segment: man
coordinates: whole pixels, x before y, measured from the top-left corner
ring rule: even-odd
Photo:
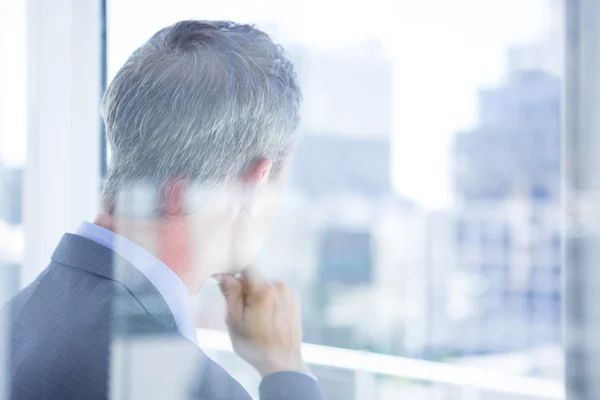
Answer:
[[[234,349],[264,377],[259,390],[262,400],[323,399],[317,381],[311,376],[300,354],[301,326],[298,300],[283,283],[267,281],[256,267],[251,267],[286,179],[289,156],[294,146],[300,95],[291,63],[267,35],[253,27],[226,22],[184,21],[161,30],[132,54],[106,90],[102,110],[112,154],[110,172],[102,196],[103,209],[93,224],[85,222],[76,234],[66,234],[52,256],[51,264],[9,304],[11,399],[177,398],[212,399],[250,399],[242,387],[199,349],[190,310],[190,300],[211,276],[219,283],[227,304],[227,323]]]

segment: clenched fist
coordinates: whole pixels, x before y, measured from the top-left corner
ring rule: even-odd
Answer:
[[[220,275],[214,277],[219,283],[227,304],[227,315],[226,319],[230,335],[235,352],[254,367],[263,377],[276,372],[291,371],[309,373],[308,369],[302,359],[300,350],[302,339],[301,310],[299,301],[292,291],[283,283],[268,281],[257,269],[246,269],[239,278],[230,275]]]

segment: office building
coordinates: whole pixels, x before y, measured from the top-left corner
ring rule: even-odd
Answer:
[[[523,350],[535,345],[556,345],[560,343],[560,217],[560,112],[561,84],[559,78],[543,70],[512,70],[503,84],[498,87],[481,91],[479,102],[479,126],[474,130],[457,134],[455,142],[455,188],[457,195],[456,245],[458,266],[476,282],[477,290],[469,295],[473,306],[470,314],[454,327],[456,339],[449,349],[461,354],[477,354]]]

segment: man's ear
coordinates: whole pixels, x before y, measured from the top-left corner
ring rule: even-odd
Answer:
[[[268,159],[263,158],[253,162],[249,165],[247,169],[244,173],[242,177],[243,182],[248,186],[257,186],[268,181],[272,166],[272,161]]]

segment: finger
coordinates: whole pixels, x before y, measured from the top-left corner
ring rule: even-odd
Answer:
[[[249,295],[255,293],[264,291],[272,288],[272,284],[266,277],[260,269],[256,267],[248,267],[243,271],[241,280],[243,288],[244,294]]]
[[[292,292],[290,288],[282,282],[278,281],[273,281],[272,283],[279,293],[284,299],[289,300],[292,296]]]
[[[243,309],[243,298],[242,283],[232,275],[228,274],[219,274],[212,277],[219,283],[219,287],[224,297],[228,307],[229,313],[235,313],[242,309]]]
[[[277,297],[273,305],[273,308],[275,312],[285,315],[285,319],[289,318],[289,314],[291,310],[291,290],[283,283],[279,281],[273,281],[273,296]]]

